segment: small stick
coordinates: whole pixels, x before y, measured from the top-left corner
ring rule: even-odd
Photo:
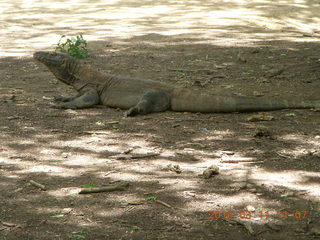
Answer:
[[[220,163],[255,163],[264,162],[262,161],[253,161],[252,159],[248,160],[233,160],[229,159],[231,160],[221,160]]]
[[[130,148],[122,152],[123,154],[127,154],[131,153],[134,149],[132,148]]]
[[[104,174],[105,177],[113,173],[116,173],[116,171],[110,171]]]
[[[129,185],[129,183],[120,183],[116,185],[112,185],[104,187],[100,187],[90,188],[83,189],[78,193],[81,194],[89,194],[93,193],[108,192],[119,190],[124,190],[126,186],[127,188]]]
[[[211,69],[167,69],[170,71],[186,72],[202,72],[211,73],[215,73],[218,71]]]
[[[88,134],[97,134],[95,135],[102,134],[108,134],[108,132],[106,131],[83,131],[83,133]]]
[[[3,226],[8,227],[14,227],[18,225],[12,223],[4,222],[0,220],[0,222]]]
[[[120,122],[118,121],[112,121],[108,122],[104,122],[107,124],[118,124]]]
[[[44,191],[46,190],[46,187],[43,185],[39,183],[32,180],[28,181],[31,182],[29,183],[39,188]]]
[[[131,206],[127,208],[124,210],[124,212],[128,212],[132,211],[135,207],[136,206]]]
[[[147,154],[137,155],[131,156],[131,159],[137,159],[150,157],[154,157],[160,155],[159,153],[151,153]]]
[[[136,159],[140,159],[144,158],[153,157],[160,155],[159,153],[149,153],[149,154],[133,155],[134,156],[122,155],[114,156],[112,157],[118,160],[123,160]]]
[[[278,152],[276,152],[277,155],[283,158],[286,158],[290,159],[293,157],[286,155],[282,154]]]
[[[156,202],[161,204],[169,208],[174,208],[172,206],[160,200],[155,200]]]

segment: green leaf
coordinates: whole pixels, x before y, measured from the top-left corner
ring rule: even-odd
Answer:
[[[100,121],[98,121],[94,124],[101,126],[102,125],[104,125],[104,123]]]
[[[153,194],[150,195],[145,198],[146,201],[153,201],[157,199],[157,196]]]
[[[281,194],[280,197],[288,197],[288,194]]]
[[[132,230],[135,230],[136,231],[141,229],[137,226],[132,226]]]
[[[86,40],[84,40],[82,35],[65,39],[63,39],[67,36],[63,35],[60,39],[55,49],[56,51],[64,53],[68,53],[67,54],[76,58],[84,58],[88,57],[87,43]]]
[[[233,88],[235,86],[233,85],[224,85],[221,87],[228,89]]]
[[[78,234],[73,234],[75,235],[69,235],[68,237],[71,239],[86,239],[86,237],[82,235]]]
[[[294,113],[289,113],[284,115],[287,117],[295,117],[297,115]]]
[[[255,70],[251,69],[247,69],[249,70],[246,70],[242,73],[247,74],[251,74],[255,72]]]

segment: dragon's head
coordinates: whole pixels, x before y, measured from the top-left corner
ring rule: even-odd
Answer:
[[[73,79],[73,71],[76,65],[76,60],[72,57],[66,54],[62,53],[51,52],[43,51],[38,51],[34,53],[33,58],[47,66],[52,73],[61,81],[69,85],[72,83]]]

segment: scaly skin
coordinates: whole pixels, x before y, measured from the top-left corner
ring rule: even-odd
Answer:
[[[146,114],[154,112],[159,112],[168,110],[194,112],[210,113],[217,112],[242,112],[267,111],[291,108],[300,109],[317,107],[320,105],[319,101],[295,101],[276,99],[271,99],[248,97],[224,96],[205,94],[198,91],[190,90],[173,86],[150,80],[139,79],[114,76],[97,71],[86,65],[81,64],[79,61],[63,53],[47,52],[35,52],[34,58],[48,67],[51,72],[61,81],[72,86],[79,93],[75,96],[69,97],[62,97],[55,99],[60,102],[53,106],[57,108],[69,108],[73,109],[90,107],[97,104],[102,104],[111,107],[126,109],[125,116],[133,116],[139,114]]]

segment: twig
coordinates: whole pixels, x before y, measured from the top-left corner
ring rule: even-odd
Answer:
[[[29,183],[39,188],[44,191],[46,190],[46,187],[43,185],[39,183],[32,180],[28,181],[31,182]]]
[[[130,148],[122,152],[123,154],[127,154],[131,153],[134,149],[132,148]]]
[[[127,208],[124,210],[124,212],[128,212],[132,211],[135,207],[136,206],[131,206]]]
[[[278,152],[276,152],[277,155],[283,158],[291,159],[293,157],[286,155],[282,154]]]
[[[118,121],[112,121],[108,122],[105,122],[105,124],[118,124],[120,122]]]
[[[106,131],[83,131],[83,133],[88,134],[97,134],[95,135],[102,134],[108,134],[108,132]]]
[[[199,72],[210,73],[214,73],[218,72],[216,70],[208,69],[167,69],[170,71],[186,72]]]
[[[93,193],[108,192],[119,190],[123,190],[130,185],[128,184],[130,183],[120,183],[116,185],[112,185],[104,187],[100,187],[90,188],[83,189],[78,193],[81,194],[89,194]]]
[[[110,171],[104,174],[105,177],[113,173],[116,173],[116,171]]]
[[[112,158],[118,159],[116,160],[121,160],[136,159],[146,158],[150,157],[154,157],[160,155],[159,153],[149,153],[149,154],[133,155],[134,156],[122,155],[115,156]]]
[[[160,200],[155,200],[155,202],[159,203],[169,208],[174,208],[172,206]]]
[[[14,227],[18,225],[16,224],[6,222],[4,222],[0,220],[0,222],[3,226],[8,227]]]
[[[236,163],[234,164],[243,163],[258,163],[263,162],[265,161],[260,161],[246,160],[221,160],[220,163]]]
[[[137,159],[150,157],[154,157],[160,155],[159,153],[152,153],[148,154],[144,154],[140,155],[131,156],[131,159]]]

